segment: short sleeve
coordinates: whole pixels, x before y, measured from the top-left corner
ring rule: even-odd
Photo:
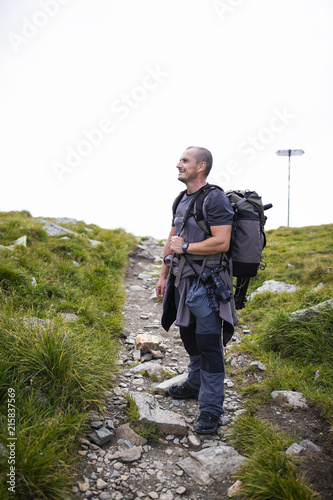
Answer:
[[[213,189],[206,198],[204,203],[203,210],[209,226],[232,225],[233,221],[234,213],[232,206],[229,200],[224,192],[217,189]]]

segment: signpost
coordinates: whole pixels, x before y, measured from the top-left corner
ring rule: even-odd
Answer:
[[[288,164],[288,221],[287,225],[289,228],[290,206],[290,157],[293,156],[300,156],[304,154],[304,151],[300,149],[290,149],[286,150],[279,150],[275,153],[279,156],[287,156],[289,157]]]

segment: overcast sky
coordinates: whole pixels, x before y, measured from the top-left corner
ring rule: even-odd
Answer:
[[[1,141],[0,156],[2,180],[0,211],[29,210],[34,217],[71,217],[111,229],[121,227],[139,236],[166,237],[170,230],[172,200],[184,187],[177,179],[176,165],[182,152],[191,144],[206,147],[212,151],[214,163],[209,181],[227,189],[249,189],[258,191],[265,202],[275,206],[268,213],[267,230],[287,225],[288,187],[288,158],[275,155],[278,149],[304,149],[305,155],[291,158],[290,226],[302,226],[332,223],[331,187],[332,175],[333,2],[328,0],[1,0],[0,9],[1,46],[0,113]]]

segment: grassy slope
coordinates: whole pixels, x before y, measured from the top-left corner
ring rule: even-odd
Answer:
[[[67,227],[81,236],[48,237],[41,225],[26,212],[0,214],[0,245],[12,245],[17,238],[27,234],[28,247],[18,246],[13,251],[0,248],[0,356],[0,443],[6,446],[8,442],[8,388],[14,389],[16,397],[15,434],[17,438],[15,450],[16,495],[9,493],[7,484],[8,458],[0,446],[0,499],[70,499],[70,474],[74,461],[75,439],[84,429],[87,413],[99,402],[115,371],[119,345],[118,339],[123,326],[122,310],[124,299],[122,280],[129,250],[134,246],[134,238],[121,230],[109,231],[81,223]],[[273,279],[294,283],[301,287],[295,294],[259,294],[240,313],[241,321],[251,327],[253,334],[245,337],[240,347],[266,363],[270,375],[259,385],[247,388],[248,413],[238,421],[235,438],[237,448],[251,458],[243,476],[243,498],[313,498],[307,487],[296,481],[294,471],[281,451],[289,444],[288,437],[278,435],[255,417],[256,409],[265,402],[273,389],[294,389],[302,391],[312,403],[319,405],[328,420],[333,421],[332,396],[332,370],[327,360],[332,358],[332,317],[322,316],[304,331],[302,324],[293,330],[287,318],[289,312],[316,304],[332,297],[332,225],[296,229],[284,228],[267,232],[268,243],[264,253],[268,268],[256,277],[251,288],[256,289],[264,280]],[[49,327],[31,325],[23,320],[32,317],[51,320]],[[58,312],[73,312],[80,318],[74,322],[66,322]],[[92,246],[87,238],[103,241],[102,245]],[[291,351],[286,348],[292,342],[296,342]],[[319,289],[314,289],[320,282],[325,284]],[[318,370],[319,378],[313,378]]]
[[[15,466],[16,482],[15,495],[8,491],[8,456],[0,446],[0,499],[69,499],[70,471],[74,461],[75,438],[82,432],[89,411],[97,405],[116,370],[116,362],[120,344],[118,340],[123,326],[122,310],[125,297],[122,282],[129,252],[135,243],[135,238],[121,230],[104,230],[93,225],[87,226],[83,223],[65,226],[80,235],[48,237],[42,224],[25,212],[0,214],[0,244],[4,246],[12,245],[20,236],[27,235],[27,246],[16,246],[14,250],[0,249],[0,350],[1,354],[0,375],[0,443],[6,447],[9,442],[8,413],[8,395],[9,387],[15,391]],[[65,321],[60,312],[75,313],[79,319],[73,322]],[[47,324],[31,325],[26,319],[33,317],[51,321]],[[101,240],[102,244],[94,246],[87,239]]]
[[[329,423],[333,424],[333,312],[323,313],[308,322],[290,321],[288,316],[290,312],[309,307],[332,298],[333,294],[332,252],[333,240],[333,225],[324,225],[315,227],[293,228],[282,228],[267,232],[267,245],[263,255],[268,267],[253,280],[251,291],[255,290],[263,281],[272,279],[298,285],[298,290],[293,293],[267,293],[255,295],[240,313],[240,322],[251,328],[251,335],[244,336],[240,349],[263,361],[267,367],[267,373],[262,382],[249,386],[242,385],[243,373],[238,374],[239,389],[247,397],[247,413],[238,420],[233,432],[233,438],[238,450],[251,458],[239,476],[243,482],[241,497],[255,499],[308,499],[317,498],[306,485],[297,479],[295,468],[282,451],[291,443],[288,437],[277,433],[269,426],[257,419],[256,414],[259,407],[269,401],[271,390],[293,390],[301,392],[305,395],[309,403],[316,406],[322,415]]]

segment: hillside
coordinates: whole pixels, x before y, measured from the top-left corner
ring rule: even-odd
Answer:
[[[36,220],[26,212],[0,214],[0,349],[2,356],[0,368],[1,422],[0,439],[1,475],[0,498],[65,499],[72,497],[71,467],[78,468],[77,451],[78,439],[90,432],[88,415],[91,411],[98,412],[103,403],[106,392],[119,386],[117,363],[128,343],[124,341],[124,320],[131,323],[132,331],[140,328],[138,297],[123,314],[126,298],[123,282],[126,269],[131,274],[132,266],[128,267],[129,255],[137,245],[137,239],[121,230],[111,231],[69,220]],[[268,266],[251,283],[251,292],[265,281],[272,279],[298,285],[296,292],[278,294],[271,292],[256,295],[240,313],[240,331],[237,341],[228,346],[228,372],[244,401],[246,412],[236,420],[225,440],[229,440],[238,451],[251,458],[249,464],[240,475],[244,489],[242,498],[316,498],[310,494],[306,497],[291,493],[295,480],[289,477],[284,496],[268,496],[264,488],[274,488],[267,478],[263,462],[270,463],[270,472],[275,475],[272,459],[281,477],[292,474],[287,461],[278,462],[278,449],[287,443],[288,425],[280,429],[271,414],[270,392],[282,389],[302,392],[311,408],[311,415],[323,423],[320,432],[326,432],[320,443],[331,453],[329,428],[333,422],[333,375],[332,362],[333,342],[332,313],[322,313],[311,321],[290,323],[288,313],[321,303],[332,298],[332,225],[296,229],[284,228],[267,232],[268,243],[263,256]],[[239,357],[262,360],[268,370],[259,377],[236,363]],[[161,303],[142,298],[146,312],[158,317]],[[8,489],[6,473],[10,472],[10,461],[12,451],[15,494]],[[156,267],[146,288],[150,295],[156,284]],[[318,457],[302,471],[318,471],[320,465]],[[260,426],[262,421],[274,423],[277,438],[272,436],[270,428]],[[54,222],[68,231],[51,236]],[[190,498],[208,498],[198,487]],[[326,485],[322,490],[322,498],[330,498]],[[260,484],[256,486],[251,468],[260,479]],[[125,489],[124,498],[136,498]],[[299,491],[307,491],[298,479]],[[145,378],[148,390],[153,381]],[[305,419],[299,425],[307,426]]]
[[[128,254],[135,245],[135,238],[121,230],[112,231],[79,222],[66,224],[63,234],[49,236],[45,226],[52,221],[33,219],[28,212],[0,214],[0,349],[1,355],[0,376],[1,420],[0,435],[2,468],[1,473],[0,498],[37,499],[65,498],[71,484],[70,469],[75,456],[76,440],[84,430],[88,412],[95,407],[110,384],[110,377],[114,374],[120,346],[119,337],[123,328],[123,306],[125,297],[122,282],[128,259]],[[9,490],[5,473],[11,472],[15,493]],[[12,445],[12,463],[5,452],[7,443]]]

